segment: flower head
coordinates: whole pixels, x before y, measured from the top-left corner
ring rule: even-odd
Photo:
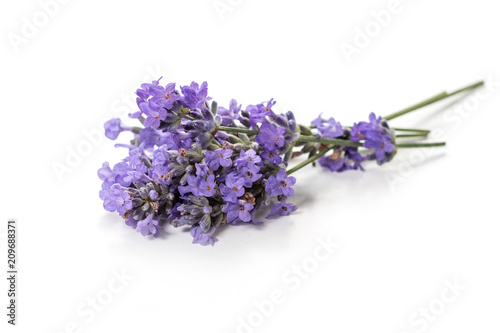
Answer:
[[[240,200],[235,203],[229,201],[224,208],[224,212],[227,213],[227,223],[235,223],[239,221],[248,222],[252,220],[252,216],[249,212],[253,209],[253,204]]]
[[[179,94],[175,90],[175,83],[168,83],[165,87],[159,86],[154,86],[150,87],[149,91],[152,96],[152,100],[157,104],[161,105],[167,109],[172,109],[174,105],[174,102],[178,101],[180,98]]]
[[[242,150],[240,152],[240,156],[236,159],[235,164],[238,167],[242,167],[246,166],[250,164],[259,164],[261,161],[261,157],[252,149],[250,149],[246,151]]]
[[[344,134],[344,130],[342,126],[338,121],[337,123],[333,117],[332,117],[327,120],[322,119],[321,115],[310,123],[311,125],[316,126],[322,137],[331,139],[339,137]]]
[[[221,148],[214,151],[207,150],[206,155],[206,163],[208,164],[209,168],[215,171],[219,168],[219,166],[225,167],[229,167],[232,163],[230,159],[233,153],[234,152],[230,149],[223,149]]]
[[[376,156],[377,160],[381,161],[385,158],[385,154],[394,151],[395,147],[392,143],[392,139],[391,135],[382,135],[379,131],[371,130],[366,132],[366,140],[363,145],[365,147],[369,149],[376,149]]]
[[[167,111],[159,104],[157,104],[151,100],[148,102],[144,102],[139,104],[139,108],[142,113],[146,115],[146,119],[144,123],[145,126],[148,127],[158,128],[160,125],[162,120],[165,120],[167,116]]]
[[[222,123],[220,123],[224,126],[227,126],[233,123],[233,121],[237,119],[239,117],[239,113],[241,109],[241,105],[242,104],[238,105],[236,99],[231,99],[229,109],[225,109],[224,107],[219,107],[217,112],[221,117],[222,115]]]
[[[212,247],[218,240],[218,239],[212,236],[216,229],[215,227],[210,228],[207,232],[203,232],[202,228],[199,226],[192,226],[190,230],[190,233],[193,238],[193,244],[199,244],[203,246],[211,245]]]
[[[249,165],[242,168],[241,169],[239,173],[244,181],[244,186],[249,188],[252,187],[253,183],[255,182],[262,177],[262,174],[258,173],[261,170],[254,164],[249,164]]]
[[[105,134],[106,137],[112,140],[115,140],[122,131],[131,130],[131,127],[122,126],[120,118],[114,118],[110,120],[109,120],[104,124]]]
[[[260,131],[261,133],[256,136],[256,142],[263,147],[271,151],[276,150],[276,147],[283,147],[284,143],[284,138],[285,128],[281,127],[276,127],[272,124],[267,122],[262,124]]]
[[[297,207],[290,203],[286,203],[286,198],[283,198],[280,202],[273,205],[270,212],[266,217],[268,218],[272,216],[278,216],[276,215],[284,216],[288,215],[293,212],[297,210]]]
[[[208,92],[208,86],[207,82],[203,82],[200,87],[197,83],[193,81],[189,86],[182,86],[181,89],[183,96],[180,100],[181,104],[187,108],[192,110],[196,108],[201,108],[204,104],[206,102],[212,98],[207,96]]]
[[[113,184],[110,189],[100,191],[100,196],[103,201],[103,206],[105,210],[112,212],[117,211],[120,215],[124,216],[128,210],[132,208],[132,202],[130,199],[130,195],[118,184]]]
[[[145,219],[138,222],[137,223],[136,227],[136,231],[140,232],[143,236],[152,235],[154,235],[154,237],[158,237],[159,233],[159,230],[163,230],[164,228],[163,227],[158,225],[158,221],[154,219],[153,219],[152,215],[148,215]]]
[[[210,197],[214,195],[215,193],[216,188],[215,175],[213,174],[209,174],[206,179],[202,178],[201,177],[201,181],[199,181],[198,186],[197,185],[199,195],[205,196],[206,197]]]
[[[237,202],[239,197],[241,197],[245,192],[243,187],[245,183],[245,179],[241,178],[237,178],[236,173],[231,173],[226,177],[225,184],[220,184],[220,189],[224,200],[228,202]]]
[[[294,189],[291,187],[295,184],[296,180],[295,178],[291,176],[287,177],[286,170],[280,169],[276,176],[270,176],[267,182],[265,189],[271,196],[284,195],[290,197],[294,195]]]

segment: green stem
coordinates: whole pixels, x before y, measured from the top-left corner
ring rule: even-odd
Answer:
[[[420,133],[416,134],[401,134],[395,135],[396,138],[413,137],[427,137],[428,134],[426,133]]]
[[[445,91],[428,99],[407,108],[384,117],[384,119],[389,120],[393,119],[400,116],[415,110],[421,108],[439,101],[457,94],[467,90],[473,89],[480,86],[484,84],[484,81],[480,81],[465,87],[449,93]]]
[[[427,134],[431,132],[430,130],[413,129],[399,128],[391,128],[397,131],[408,132],[424,133]]]
[[[297,140],[297,142],[312,142],[317,143],[330,144],[344,146],[359,147],[363,145],[362,143],[348,140],[334,139],[330,139],[312,136],[305,136],[301,135]]]
[[[310,142],[336,145],[358,147],[363,145],[359,142],[354,142],[349,140],[335,139],[320,138],[320,137],[300,135],[296,142]],[[234,127],[219,126],[218,130],[228,132],[244,133],[246,134],[255,135],[261,133],[258,131],[252,130]]]
[[[396,147],[399,148],[409,148],[428,147],[437,147],[444,146],[447,144],[444,142],[435,142],[433,143],[402,143],[396,144]]]
[[[323,156],[335,146],[331,145],[326,148],[324,148],[321,152],[317,154],[298,164],[292,168],[287,171],[288,176],[289,175],[298,170],[311,163],[312,163],[318,159]]]
[[[131,130],[132,133],[136,134],[140,134],[140,131],[144,128],[140,127],[132,127]]]

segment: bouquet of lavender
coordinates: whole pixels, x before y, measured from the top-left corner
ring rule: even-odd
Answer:
[[[103,181],[100,195],[105,210],[118,213],[126,223],[144,236],[152,235],[157,237],[167,224],[177,227],[189,226],[194,243],[212,245],[219,240],[214,235],[222,225],[244,223],[261,224],[257,216],[263,205],[272,207],[266,217],[289,215],[298,208],[286,200],[294,195],[295,178],[292,174],[307,165],[316,163],[334,173],[349,170],[363,170],[363,163],[374,160],[379,165],[392,161],[399,148],[442,146],[446,143],[397,142],[399,137],[426,137],[430,131],[418,129],[390,128],[389,120],[461,92],[480,86],[482,81],[450,93],[444,92],[411,107],[382,118],[370,113],[368,121],[357,122],[351,126],[343,126],[333,118],[325,119],[321,115],[308,126],[297,123],[292,112],[277,115],[272,109],[276,102],[272,100],[243,108],[233,99],[228,108],[220,107],[207,95],[207,82],[200,85],[194,82],[177,90],[174,82],[162,87],[159,80],[144,84],[136,92],[139,111],[128,116],[141,122],[141,127],[124,126],[119,119],[112,119],[105,123],[105,135],[114,141],[122,131],[131,131],[135,138],[128,144],[115,144],[128,149],[128,157],[112,167],[106,161],[98,171],[99,178]],[[291,159],[307,154],[308,158],[290,168]]]

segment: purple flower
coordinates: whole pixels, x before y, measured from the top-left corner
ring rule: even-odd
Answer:
[[[136,91],[136,95],[139,96],[137,100],[138,104],[143,102],[147,100],[151,95],[150,94],[150,88],[154,87],[159,85],[159,81],[160,81],[162,77],[161,77],[157,80],[151,82],[153,83],[143,83],[140,88]]]
[[[375,129],[376,128],[380,125],[383,119],[379,116],[378,118],[375,114],[376,113],[371,112],[369,116],[369,120],[372,127],[373,128]]]
[[[248,188],[252,187],[253,183],[259,179],[263,175],[258,173],[261,170],[257,166],[253,164],[249,164],[249,165],[242,168],[241,169],[239,173],[243,178],[244,182],[244,186]]]
[[[128,163],[130,168],[126,176],[123,177],[123,181],[132,182],[140,180],[147,181],[151,179],[147,176],[148,167],[145,165],[144,160],[147,159],[149,160],[144,153],[143,148],[143,144],[141,146],[130,151],[130,155],[124,160]]]
[[[160,146],[164,144],[165,139],[165,135],[160,131],[156,130],[152,128],[145,128],[141,130],[139,134],[140,138],[140,142],[143,143],[145,148],[153,148],[156,144],[156,146]]]
[[[389,131],[387,127],[382,126],[383,120],[381,117],[377,117],[372,111],[369,116],[370,122],[360,122],[354,124],[351,130],[351,141],[359,141],[367,139],[367,132],[371,130],[375,130],[380,132],[383,134],[389,134]]]
[[[253,204],[241,200],[237,200],[239,201],[235,203],[229,201],[224,208],[224,212],[227,213],[227,223],[236,223],[238,218],[243,222],[247,222],[251,221],[252,217],[249,212],[253,209]]]
[[[181,89],[183,96],[180,100],[181,104],[187,108],[192,110],[196,108],[201,108],[205,102],[211,99],[211,98],[207,96],[208,90],[208,86],[207,82],[203,82],[200,87],[196,82],[192,82],[190,86],[182,86]]]
[[[347,158],[353,163],[352,168],[352,169],[356,170],[359,169],[363,171],[365,171],[364,170],[361,164],[364,161],[368,159],[366,156],[361,155],[355,147],[344,147],[345,151],[344,153]]]
[[[239,197],[241,197],[245,193],[245,189],[242,187],[245,183],[245,179],[241,178],[236,178],[235,173],[231,173],[226,177],[225,184],[220,184],[220,189],[224,200],[228,202],[237,202]]]
[[[115,176],[113,172],[110,167],[108,162],[104,162],[102,166],[98,171],[98,176],[103,182],[103,189],[109,189],[115,182]]]
[[[318,163],[323,167],[327,168],[333,172],[342,172],[346,170],[358,170],[356,169],[364,170],[361,165],[362,162],[368,159],[367,157],[360,154],[355,147],[345,147],[341,148],[338,148],[333,151],[333,153],[328,156],[323,156],[318,159]]]
[[[296,180],[293,176],[287,177],[286,170],[280,169],[276,176],[270,176],[267,182],[265,190],[269,193],[270,196],[283,195],[290,197],[294,195],[294,190],[291,186],[295,184]]]
[[[316,126],[322,137],[332,139],[343,135],[344,134],[344,130],[342,126],[338,121],[337,123],[333,117],[331,117],[328,121],[322,120],[321,115],[316,119],[311,122],[311,125]]]
[[[195,165],[196,171],[196,175],[200,177],[202,177],[206,176],[209,172],[210,171],[207,165],[205,164],[200,164],[196,163]]]
[[[211,150],[206,151],[206,162],[210,168],[211,169],[215,171],[219,168],[219,166],[225,167],[229,167],[231,164],[231,158],[233,151],[230,149],[223,149],[221,148],[214,151],[209,151]]]
[[[154,237],[158,237],[159,233],[159,230],[163,230],[164,228],[163,227],[158,225],[158,221],[153,219],[152,215],[148,215],[144,220],[138,222],[136,227],[136,231],[140,232],[143,236],[152,235],[154,235]]]
[[[262,158],[263,159],[270,162],[271,164],[275,165],[279,165],[282,161],[281,157],[279,155],[276,151],[270,150],[266,150],[266,149],[262,151],[259,154]]]
[[[270,123],[266,123],[261,124],[263,125],[259,128],[261,133],[256,136],[256,142],[263,147],[271,151],[276,150],[276,146],[281,148],[284,144],[284,138],[285,128],[281,127],[276,128],[275,126]]]
[[[153,86],[149,89],[152,96],[152,100],[156,103],[161,105],[167,109],[172,109],[175,101],[179,101],[180,97],[175,91],[175,83],[169,83],[164,88],[160,86]]]
[[[240,150],[240,155],[235,161],[235,165],[238,167],[242,167],[246,166],[250,163],[253,164],[257,164],[261,162],[261,157],[252,149],[250,149],[245,152],[244,150]]]
[[[188,148],[191,146],[192,142],[191,134],[189,133],[177,133],[167,132],[166,134],[165,132],[165,137],[164,141],[167,146],[171,149],[178,150],[176,149],[184,148]]]
[[[125,224],[134,228],[134,230],[137,226],[138,221],[136,220],[131,216],[130,216],[126,219],[125,220]]]
[[[322,125],[324,121],[322,117],[321,118],[322,112],[317,118],[312,121],[311,120],[311,125],[314,126],[318,127]]]
[[[128,172],[132,171],[132,169],[128,164],[127,162],[121,162],[116,164],[113,168],[113,172],[115,176],[115,182],[118,183],[123,186],[126,187],[130,186],[131,182],[128,178]]]
[[[187,182],[188,185],[182,186],[178,186],[178,190],[182,198],[183,197],[188,193],[190,192],[194,195],[197,196],[201,195],[199,193],[199,186],[203,178],[202,177],[198,177],[192,174],[187,174],[186,178]]]
[[[105,210],[112,212],[117,211],[121,216],[125,215],[126,211],[132,208],[132,202],[130,199],[130,195],[118,184],[114,184],[110,189],[106,190],[100,190],[100,196],[103,201],[103,206]]]
[[[267,218],[278,215],[283,216],[289,215],[291,213],[297,210],[297,207],[290,203],[286,203],[286,198],[282,199],[280,203],[275,203],[271,209],[271,212],[266,216]]]
[[[167,111],[160,105],[156,104],[151,100],[148,102],[144,102],[139,104],[140,110],[147,116],[143,126],[157,128],[160,126],[161,121],[165,119],[167,115]]]
[[[384,135],[379,132],[375,130],[371,130],[366,132],[367,139],[363,144],[363,146],[369,149],[376,149],[376,156],[377,160],[381,161],[385,159],[385,154],[391,152],[396,148],[391,142],[393,138],[389,135]]]
[[[241,109],[241,105],[242,104],[238,105],[236,100],[232,99],[230,102],[230,106],[228,110],[223,107],[219,107],[217,113],[222,116],[222,123],[221,123],[223,126],[227,126],[231,124],[234,120],[238,118],[239,113]]]
[[[133,113],[129,113],[128,116],[133,119],[140,119],[142,114],[143,113],[139,110],[140,111],[137,111]]]
[[[267,110],[266,109],[262,104],[258,104],[260,105],[248,105],[246,109],[245,110],[247,114],[248,112],[249,118],[249,124],[251,128],[255,128],[256,127],[258,123],[262,123],[264,121],[265,117],[271,114],[271,112]]]
[[[157,165],[152,167],[152,169],[150,169],[149,173],[152,179],[156,180],[158,183],[163,184],[170,184],[172,180],[170,175],[169,174],[170,171],[168,167],[163,165]]]
[[[330,171],[335,172],[340,172],[351,169],[351,167],[349,163],[349,159],[346,157],[338,157],[335,152],[333,154],[327,157],[325,156],[321,157],[318,161],[318,162],[321,166],[329,169]]]
[[[199,244],[204,246],[209,245],[213,246],[218,240],[218,239],[212,236],[216,229],[215,227],[211,227],[208,231],[204,233],[201,226],[192,226],[190,230],[191,237],[192,235],[193,237],[193,244]]]
[[[269,112],[270,114],[274,114],[273,110],[272,112],[272,107],[276,104],[276,100],[275,102],[273,98],[267,102],[265,107],[264,108],[265,112]]]
[[[209,174],[206,179],[202,178],[197,187],[199,195],[207,197],[210,197],[214,195],[216,187],[215,176],[214,174]]]
[[[109,120],[104,124],[105,134],[106,137],[112,140],[115,140],[122,131],[129,131],[133,128],[121,125],[121,120],[118,118],[114,118],[110,120]]]

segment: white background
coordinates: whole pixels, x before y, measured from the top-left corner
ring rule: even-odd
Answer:
[[[13,328],[6,324],[7,285],[4,277],[0,283],[1,327],[20,332],[196,332],[237,332],[240,319],[253,324],[240,332],[498,332],[500,304],[498,189],[498,123],[500,119],[500,61],[498,8],[489,0],[461,1],[402,0],[384,28],[377,24],[372,14],[390,8],[389,1],[307,1],[221,0],[226,12],[217,11],[213,1],[72,1],[49,8],[53,15],[46,20],[38,0],[1,2],[0,15],[2,34],[1,76],[2,106],[1,220],[18,219],[18,326]],[[224,228],[215,247],[192,246],[190,233],[171,228],[159,239],[143,238],[116,215],[104,211],[98,193],[101,184],[95,172],[105,160],[115,163],[127,152],[115,148],[109,139],[89,144],[84,133],[97,133],[103,121],[135,111],[132,92],[142,83],[164,75],[164,83],[189,84],[192,80],[209,82],[209,95],[225,106],[232,97],[245,105],[276,98],[278,111],[293,110],[300,121],[306,124],[321,112],[346,124],[366,119],[370,111],[385,115],[443,91],[455,89],[483,78],[491,82],[477,94],[453,99],[396,120],[393,125],[436,129],[434,140],[447,139],[446,149],[401,151],[392,163],[379,167],[369,163],[366,172],[331,174],[324,170],[309,168],[297,172],[296,196],[292,200],[299,208],[293,215],[267,222],[262,226],[247,225]],[[340,246],[301,279],[289,270],[295,265],[313,265],[318,239],[334,239]],[[267,304],[273,289],[282,291],[282,304],[267,305],[266,318],[258,312],[255,302]],[[67,166],[69,151],[86,148],[87,155]],[[6,271],[5,221],[2,225],[1,270]],[[354,44],[360,30],[373,29],[366,45]],[[113,274],[123,270],[134,279],[120,287]],[[86,303],[96,296],[106,303],[95,313]],[[359,48],[348,58],[340,49],[343,42]],[[58,179],[53,165],[64,164],[70,169]],[[447,285],[455,282],[467,289],[453,293]],[[430,307],[430,318],[418,313]],[[36,32],[25,27],[35,20]]]

